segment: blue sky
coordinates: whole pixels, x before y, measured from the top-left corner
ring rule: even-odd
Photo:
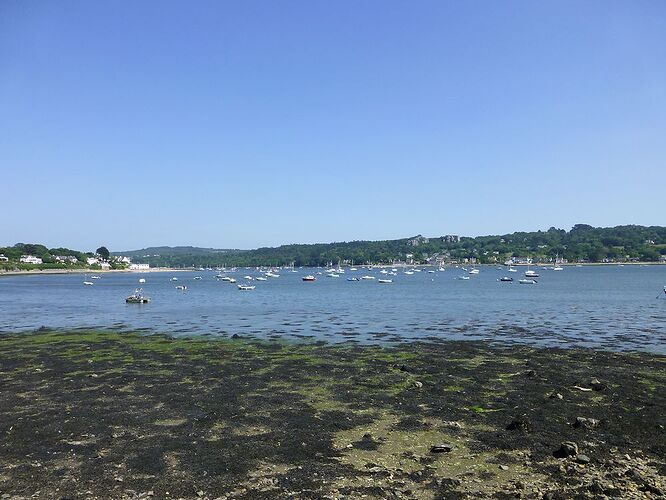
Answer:
[[[0,182],[5,216],[0,217],[0,244],[35,242],[89,250],[103,244],[116,251],[160,244],[247,248],[285,243],[399,238],[417,234],[493,234],[573,225],[666,224],[666,1],[413,1],[76,2],[3,0],[0,4]]]

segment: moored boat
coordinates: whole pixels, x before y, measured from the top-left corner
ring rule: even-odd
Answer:
[[[135,289],[134,293],[127,297],[126,299],[126,303],[137,303],[141,304],[143,303],[147,303],[151,300],[149,298],[144,296],[141,288],[138,289]]]
[[[316,281],[316,277],[312,275],[309,275],[302,277],[302,281],[308,282],[312,282]]]

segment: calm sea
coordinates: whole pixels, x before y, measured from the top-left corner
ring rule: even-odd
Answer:
[[[155,331],[177,335],[238,335],[274,338],[369,342],[402,342],[411,340],[484,339],[507,343],[516,342],[553,346],[582,346],[616,350],[640,350],[666,354],[666,266],[613,266],[567,267],[563,272],[536,268],[540,276],[536,285],[518,285],[524,269],[515,274],[491,266],[479,266],[480,273],[467,280],[457,279],[468,273],[456,268],[430,273],[425,270],[407,276],[399,271],[392,284],[379,284],[376,279],[388,277],[375,270],[348,271],[336,279],[317,274],[318,269],[299,269],[262,282],[253,281],[254,291],[239,291],[236,285],[215,279],[217,272],[139,273],[102,274],[97,281],[83,275],[37,275],[0,278],[0,333],[28,331],[44,326],[52,328],[90,327],[94,328]],[[124,299],[136,288],[140,277],[146,278],[143,290],[152,300],[146,305],[126,304]],[[261,276],[259,271],[240,269],[227,275],[244,284],[246,275]],[[347,281],[351,276],[374,275],[376,280]],[[316,274],[317,282],[307,283],[300,279],[307,274]],[[508,274],[515,279],[514,283],[502,283],[497,279]],[[176,290],[175,285],[187,285],[187,291]],[[93,280],[94,286],[84,286],[84,279]]]

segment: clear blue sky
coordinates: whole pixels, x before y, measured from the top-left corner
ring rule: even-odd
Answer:
[[[114,251],[161,244],[248,248],[289,243],[451,234],[478,235],[574,225],[666,224],[666,1],[355,1],[67,2],[6,0],[0,2],[0,184],[1,188],[0,245],[29,241],[88,250],[104,244]]]

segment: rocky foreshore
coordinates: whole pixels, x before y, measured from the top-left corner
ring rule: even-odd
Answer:
[[[292,343],[246,339],[175,339],[158,335],[81,331],[41,331],[30,334],[0,336],[0,498],[230,498],[257,499],[290,498],[545,498],[662,498],[666,493],[666,357],[658,355],[491,345],[481,342],[414,343],[391,347]]]

